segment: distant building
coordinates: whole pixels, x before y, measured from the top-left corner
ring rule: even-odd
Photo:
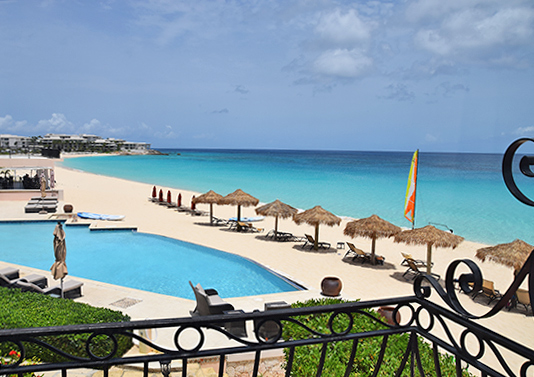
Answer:
[[[43,137],[27,137],[11,135],[0,135],[0,150],[7,150],[12,151],[34,149],[41,149],[43,148],[60,150],[66,152],[112,152],[116,151],[139,152],[145,152],[150,150],[150,144],[142,142],[131,142],[121,139],[109,138],[105,139],[97,135],[83,134],[79,135],[57,134],[47,134]]]
[[[25,149],[29,146],[31,142],[31,138],[29,137],[20,136],[4,134],[0,134],[0,149]]]

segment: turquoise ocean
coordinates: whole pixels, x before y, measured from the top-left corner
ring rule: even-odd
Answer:
[[[166,155],[80,157],[64,159],[63,166],[89,172],[137,181],[159,186],[165,186],[202,192],[212,190],[225,195],[239,188],[258,198],[263,204],[278,199],[297,208],[306,209],[319,205],[339,216],[362,218],[375,214],[399,226],[410,227],[410,223],[402,216],[408,176],[413,153],[403,152],[250,150],[161,149]],[[431,224],[441,229],[451,229],[468,240],[488,244],[510,242],[518,238],[534,245],[533,219],[534,209],[519,202],[508,192],[502,177],[502,154],[425,153],[420,151],[416,213],[416,228]],[[517,184],[530,198],[534,198],[534,185],[515,171]],[[179,190],[172,193],[175,200]]]

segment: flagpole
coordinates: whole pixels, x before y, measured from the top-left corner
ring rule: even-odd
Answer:
[[[412,226],[412,230],[414,230],[415,226],[415,222],[416,206],[417,187],[418,171],[419,150],[419,149],[416,150],[417,156],[417,161],[415,169],[416,170],[415,179],[414,199],[413,216]]]

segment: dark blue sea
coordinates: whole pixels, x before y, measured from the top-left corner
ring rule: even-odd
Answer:
[[[210,150],[170,149],[161,151],[169,155],[125,156],[110,156],[64,159],[63,166],[90,172],[153,184],[203,192],[211,189],[223,195],[240,188],[258,198],[264,203],[279,199],[297,208],[306,209],[319,205],[339,216],[362,218],[375,214],[402,227],[411,227],[410,223],[402,215],[412,152],[308,151],[270,150]],[[451,229],[468,240],[490,244],[509,242],[518,238],[534,244],[533,226],[534,209],[519,202],[508,192],[502,177],[502,154],[465,154],[420,152],[416,212],[416,228],[431,224],[443,229]],[[534,184],[516,174],[520,188],[534,199]]]

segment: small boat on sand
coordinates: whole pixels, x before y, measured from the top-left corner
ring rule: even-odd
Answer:
[[[99,214],[87,212],[78,212],[77,215],[78,217],[86,219],[97,220],[118,221],[123,219],[126,217],[123,215],[113,215]]]

